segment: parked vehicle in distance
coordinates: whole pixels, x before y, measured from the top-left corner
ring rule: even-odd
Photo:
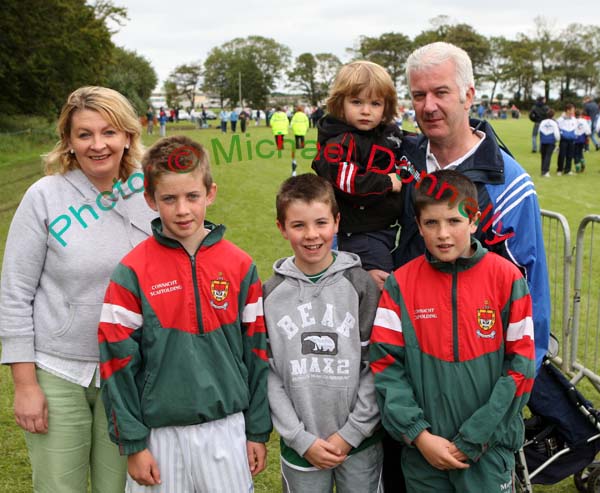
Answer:
[[[215,120],[217,119],[217,115],[211,110],[207,110],[209,109],[205,110],[206,114],[206,119],[209,120]],[[201,114],[201,110],[199,113]]]
[[[189,121],[191,120],[191,116],[189,112],[187,110],[181,109],[180,109],[178,113],[178,119],[181,120]]]

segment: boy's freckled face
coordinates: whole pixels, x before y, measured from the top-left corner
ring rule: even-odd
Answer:
[[[295,255],[295,264],[305,274],[316,274],[326,269],[331,263],[333,259],[331,252],[331,248],[334,236],[338,232],[339,216],[334,217],[329,204],[317,201],[307,203],[296,199],[289,205],[286,211],[285,224],[277,223],[278,227],[282,234],[290,243]]]
[[[166,173],[160,176],[155,185],[155,192],[153,197],[144,194],[150,207],[159,213],[163,227],[163,233],[167,236],[180,242],[188,251],[196,249],[207,233],[204,227],[207,206],[213,203],[216,196],[217,187],[214,183],[208,191],[203,182],[203,173],[199,170],[187,173]]]
[[[471,235],[477,231],[476,220],[478,216],[470,220],[459,212],[458,206],[450,207],[446,201],[425,206],[422,210],[420,217],[417,221],[420,233],[423,237],[427,250],[438,260],[446,262],[453,262],[460,257],[469,257],[473,254],[471,247]]]

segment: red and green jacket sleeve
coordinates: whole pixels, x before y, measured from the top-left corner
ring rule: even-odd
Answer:
[[[378,306],[371,336],[370,354],[371,368],[374,374],[376,393],[381,415],[382,425],[394,439],[410,443],[424,430],[431,426],[425,419],[423,411],[417,402],[406,367],[406,354],[405,343],[402,328],[402,302],[398,285],[394,275],[390,275],[386,280]]]
[[[117,444],[122,455],[128,455],[145,449],[150,429],[143,423],[139,392],[144,382],[140,382],[143,374],[141,352],[141,337],[142,315],[139,285],[135,273],[123,264],[118,265],[107,288],[99,326],[100,368],[102,383],[102,394],[109,425],[109,434],[112,441]]]
[[[245,413],[246,430],[247,440],[259,442],[267,442],[272,428],[267,393],[269,367],[268,363],[266,333],[263,312],[262,287],[257,274],[256,266],[252,264],[240,288],[240,303],[242,327],[244,361],[248,369],[248,382],[250,397],[249,407]]]

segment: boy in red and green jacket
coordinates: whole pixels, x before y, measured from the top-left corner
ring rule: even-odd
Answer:
[[[103,397],[109,421],[109,434],[123,455],[128,455],[128,491],[133,493],[151,491],[222,491],[246,493],[252,490],[252,477],[265,468],[266,451],[265,444],[272,428],[267,399],[268,370],[265,329],[262,312],[262,290],[255,266],[250,256],[223,238],[225,227],[205,221],[206,209],[216,198],[216,184],[212,181],[207,153],[201,145],[186,137],[172,137],[159,141],[147,151],[142,161],[145,177],[145,199],[161,216],[152,222],[153,236],[137,246],[122,260],[112,275],[106,294],[99,327],[100,359]]]
[[[415,208],[417,223],[427,249],[426,254],[403,266],[387,279],[379,304],[371,339],[370,357],[383,425],[393,438],[406,443],[401,457],[408,490],[421,492],[446,491],[449,487],[461,492],[511,492],[515,453],[523,443],[524,429],[521,412],[527,401],[533,384],[535,365],[531,301],[525,279],[514,265],[496,254],[490,253],[471,235],[476,231],[479,214],[476,188],[468,178],[456,171],[442,170],[428,176],[415,190]]]

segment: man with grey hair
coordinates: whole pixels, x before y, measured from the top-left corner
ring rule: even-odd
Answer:
[[[487,122],[468,118],[475,93],[472,65],[468,53],[450,43],[436,42],[417,49],[409,57],[406,63],[406,74],[417,121],[423,135],[403,140],[404,154],[398,164],[405,170],[402,179],[405,199],[403,215],[401,219],[401,235],[395,262],[398,267],[424,253],[425,247],[416,225],[413,202],[414,186],[428,174],[440,169],[454,169],[464,174],[474,182],[478,191],[478,203],[481,215],[475,237],[489,250],[499,254],[513,262],[526,277],[533,304],[533,329],[530,335],[535,338],[537,368],[547,351],[549,335],[550,299],[548,276],[541,225],[541,216],[535,188],[530,176],[498,142],[496,134]],[[386,447],[384,469],[387,487],[393,484],[389,479],[391,455]],[[453,360],[461,361],[469,356],[463,351],[453,349]],[[380,403],[383,424],[390,420],[385,415],[386,397],[381,397],[385,404]],[[447,235],[439,240],[450,244],[451,236]],[[481,300],[483,310],[486,301]]]

